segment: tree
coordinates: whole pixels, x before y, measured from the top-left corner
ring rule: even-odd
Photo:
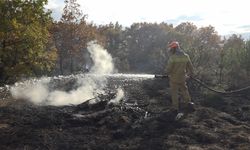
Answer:
[[[169,25],[165,23],[155,24],[157,23],[135,23],[131,25],[131,27],[126,29],[125,32],[128,48],[128,57],[130,68],[131,68],[133,72],[159,73],[163,73],[165,72],[166,64],[168,58],[168,54],[166,51],[168,42],[175,39],[181,39],[181,34],[175,31],[172,25]]]
[[[235,86],[246,83],[246,82],[249,77],[247,74],[247,63],[249,58],[245,58],[248,56],[247,46],[241,36],[238,36],[234,34],[235,35],[230,36],[226,42],[225,41],[224,50],[224,55],[223,64],[225,67],[225,81],[231,86]]]
[[[127,44],[124,34],[125,36],[124,31],[122,25],[118,25],[120,24],[117,22],[115,24],[111,23],[107,25],[102,25],[98,27],[98,31],[101,36],[102,34],[102,42],[104,46],[112,56],[114,61],[115,66],[119,71],[124,72],[128,71],[129,69],[127,55],[128,57]]]
[[[193,23],[187,22],[183,22],[185,23],[182,23],[176,26],[175,29],[176,31],[182,33],[186,35],[193,36],[197,30],[197,28]]]
[[[87,24],[86,20],[87,16],[88,15],[83,15],[82,11],[80,10],[80,6],[77,2],[76,0],[65,0],[65,5],[63,14],[61,18],[60,22],[56,22],[54,23],[52,32],[56,47],[57,47],[59,56],[59,65],[60,73],[64,75],[64,72],[68,72],[72,73],[76,70],[80,68],[84,62],[84,54],[86,54],[86,43],[94,39],[95,39],[96,33],[96,28],[91,24]]]
[[[191,39],[191,44],[189,48],[187,48],[187,50],[190,56],[198,74],[203,80],[210,80],[210,82],[217,82],[215,79],[219,71],[220,53],[220,49],[221,39],[217,32],[216,32],[214,27],[210,26],[206,27],[204,27],[197,29],[197,30]]]
[[[250,40],[249,40],[245,42],[245,50],[243,54],[244,55],[243,58],[244,58],[243,63],[244,68],[246,68],[246,71],[247,69],[249,75],[248,76],[250,75]]]
[[[0,75],[1,80],[9,80],[9,81],[17,79],[22,76],[32,75],[36,74],[37,75],[42,71],[47,71],[51,70],[54,64],[56,57],[56,50],[52,49],[46,50],[47,49],[46,45],[49,39],[49,34],[48,29],[52,20],[50,16],[51,12],[49,11],[45,11],[44,5],[47,3],[47,0],[38,0],[34,1],[26,0],[18,0],[14,1],[6,0],[2,0],[0,3],[0,59],[1,64],[0,67],[1,77]]]

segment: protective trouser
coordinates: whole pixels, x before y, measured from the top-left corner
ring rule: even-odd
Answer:
[[[178,93],[180,92],[181,95],[183,99],[185,104],[189,104],[187,103],[191,102],[191,98],[189,93],[188,90],[187,86],[185,81],[181,82],[177,82],[173,81],[170,80],[170,87],[172,100],[172,104],[175,109],[179,110],[179,107],[180,103],[179,105]]]

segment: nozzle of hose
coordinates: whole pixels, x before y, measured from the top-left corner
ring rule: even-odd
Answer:
[[[155,78],[168,78],[168,76],[166,75],[155,75]]]

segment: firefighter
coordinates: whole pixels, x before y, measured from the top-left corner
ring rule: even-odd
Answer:
[[[193,66],[189,57],[180,47],[178,42],[176,41],[171,41],[168,46],[170,57],[168,61],[167,68],[167,74],[169,77],[170,90],[171,94],[172,102],[172,107],[179,112],[177,116],[177,120],[178,119],[184,115],[184,114],[180,112],[180,103],[179,102],[178,95],[179,91],[183,99],[183,105],[185,106],[181,106],[181,108],[182,108],[192,107],[193,110],[193,104],[191,101],[191,99],[186,82],[187,77],[191,77],[193,74]]]

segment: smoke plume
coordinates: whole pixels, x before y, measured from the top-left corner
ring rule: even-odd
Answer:
[[[110,54],[99,45],[94,43],[95,42],[90,42],[88,45],[88,50],[93,61],[94,61],[94,65],[91,69],[90,71],[91,73],[100,74],[109,74],[114,72],[114,66],[112,58]]]
[[[110,74],[114,72],[114,66],[112,58],[110,54],[104,49],[99,45],[94,42],[89,42],[87,48],[93,61],[93,65],[90,70],[90,74],[78,76],[74,76],[77,80],[77,88],[67,92],[62,90],[54,90],[49,88],[49,84],[53,78],[44,78],[34,81],[29,80],[21,83],[17,83],[15,86],[11,87],[11,92],[13,97],[19,99],[27,99],[36,104],[55,105],[57,106],[62,105],[79,104],[85,101],[95,97],[99,94],[104,92],[105,87],[107,82],[107,80],[103,74]],[[118,92],[117,97],[111,102],[117,103],[123,96],[121,89]]]

